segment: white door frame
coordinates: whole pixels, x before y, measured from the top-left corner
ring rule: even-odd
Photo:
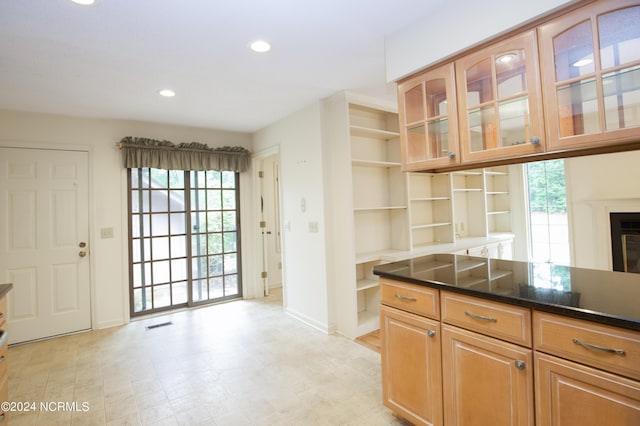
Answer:
[[[255,217],[253,226],[255,241],[260,243],[254,245],[255,251],[253,258],[257,260],[255,269],[258,275],[263,271],[264,253],[265,247],[263,247],[263,236],[259,224],[262,219],[260,200],[260,196],[262,195],[261,186],[263,184],[258,174],[261,169],[261,165],[264,159],[276,155],[279,160],[280,152],[279,144],[258,152],[254,154],[253,161],[255,173],[255,180],[256,196],[254,197],[255,209]],[[261,285],[257,287],[256,295],[268,295],[268,279],[261,279],[258,276],[258,281]],[[285,291],[286,281],[284,271],[284,258],[282,255],[283,267],[282,282],[283,304],[285,301]],[[282,197],[280,197],[279,204],[280,217],[278,218],[280,230],[282,228]],[[274,236],[281,239],[281,253],[284,254],[284,242],[281,235]],[[281,187],[281,180],[279,184]]]
[[[42,142],[26,141],[0,140],[0,147],[25,149],[44,150],[56,150],[67,151],[86,152],[88,156],[88,201],[89,205],[88,218],[90,248],[98,241],[98,237],[95,233],[93,224],[94,222],[93,169],[93,148],[88,145],[78,145]],[[89,256],[89,266],[90,270],[89,275],[90,282],[89,286],[91,331],[97,323],[97,309],[95,296],[97,292],[95,274],[96,268],[94,256]]]

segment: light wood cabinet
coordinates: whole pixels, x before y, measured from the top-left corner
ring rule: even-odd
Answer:
[[[547,354],[535,352],[536,403],[537,426],[591,426],[612,425],[630,426],[640,424],[640,382],[632,380]]]
[[[544,152],[545,146],[539,73],[536,33],[532,30],[464,56],[456,61],[456,79],[458,98],[458,111],[460,127],[460,147],[462,163],[473,163],[504,158],[529,155]]]
[[[637,141],[640,127],[640,16],[640,2],[629,0],[595,2],[542,25],[539,29],[541,59],[548,138],[548,149],[553,150],[580,149]]]
[[[446,425],[534,425],[534,411],[532,350],[455,327],[443,324],[442,331],[443,385],[444,417]]]
[[[440,349],[440,322],[389,307],[380,306],[383,389],[383,403],[398,415],[417,425],[443,425],[442,402],[442,371]]]
[[[462,170],[474,165],[516,163],[570,156],[637,149],[640,144],[640,2],[636,0],[571,2],[564,11],[556,11],[513,30],[510,34],[497,36],[494,43],[486,42],[447,61],[408,77],[398,83],[404,169],[415,171]],[[457,116],[458,130],[448,129],[446,150],[435,143],[429,145],[426,127],[429,119],[425,80],[430,79],[443,79],[454,65],[453,89],[446,89],[447,109],[440,104],[442,116],[434,116],[431,120],[440,120],[446,114],[449,126]],[[444,157],[445,151],[451,153],[451,158]],[[452,102],[451,95],[454,91],[456,100]]]
[[[529,310],[475,298],[451,294],[432,288],[386,279],[382,279],[381,331],[383,398],[384,404],[400,416],[418,425],[444,424],[533,425],[533,385],[532,350],[495,337],[531,345],[531,319]],[[428,270],[433,272],[455,269],[454,265],[436,260],[415,266],[421,269],[413,272],[418,275]],[[483,317],[489,318],[491,323],[488,327]]]
[[[402,148],[402,162],[404,171],[423,170],[455,165],[459,163],[458,127],[454,83],[454,64],[450,63],[416,76],[399,84],[398,89],[399,113]]]
[[[533,331],[535,355],[536,406],[537,424],[541,426],[552,425],[558,426],[579,424],[585,426],[606,424],[619,425],[640,425],[640,333],[609,326],[534,310],[533,315]]]

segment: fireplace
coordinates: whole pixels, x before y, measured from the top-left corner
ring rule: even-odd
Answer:
[[[634,273],[640,273],[640,213],[627,213],[610,213],[611,235],[613,270],[618,271]]]

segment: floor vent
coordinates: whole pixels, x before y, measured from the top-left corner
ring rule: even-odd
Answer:
[[[152,325],[146,327],[147,330],[149,330],[161,327],[168,326],[174,324],[171,322],[163,322],[165,323],[160,323]]]

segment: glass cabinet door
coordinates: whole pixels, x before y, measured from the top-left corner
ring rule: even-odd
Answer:
[[[504,41],[462,58],[456,62],[457,81],[459,95],[460,135],[462,162],[486,161],[516,155],[524,155],[543,151],[541,112],[535,43],[535,32],[531,31]]]
[[[638,140],[640,121],[640,2],[624,0],[615,2],[600,2],[580,9],[541,27],[540,33],[543,53],[542,62],[546,108],[549,122],[548,129],[548,144],[551,149],[578,148],[594,146],[630,139]]]
[[[458,164],[457,143],[457,121],[455,105],[455,99],[453,95],[453,64],[448,64],[444,66],[419,75],[398,85],[399,115],[401,126],[401,138],[403,171],[427,170],[435,168]]]

